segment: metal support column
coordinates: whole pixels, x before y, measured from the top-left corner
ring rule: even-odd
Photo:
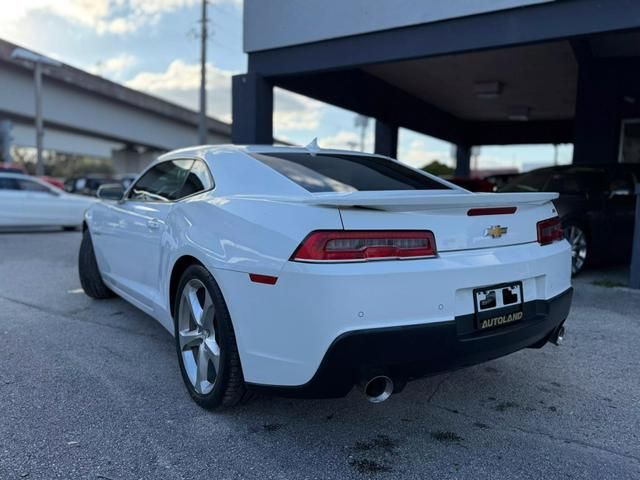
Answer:
[[[394,158],[397,158],[398,135],[398,129],[397,125],[390,124],[376,119],[375,124],[375,143],[374,152],[377,154],[383,155]]]
[[[273,85],[260,75],[250,73],[232,77],[232,140],[234,144],[273,144]]]
[[[42,113],[42,63],[36,60],[34,70],[35,96],[35,117],[37,158],[36,169],[36,175],[42,176],[45,173],[43,159],[43,141],[44,133]]]
[[[470,167],[471,155],[472,147],[468,145],[456,145],[456,160],[455,177],[470,177]]]
[[[630,270],[630,276],[629,287],[636,289],[640,289],[640,184],[637,184],[635,189],[636,197],[636,203],[635,218],[631,265]]]
[[[13,126],[11,120],[0,120],[0,163],[4,162],[8,164],[12,162],[11,152],[11,148],[13,139],[11,134]]]

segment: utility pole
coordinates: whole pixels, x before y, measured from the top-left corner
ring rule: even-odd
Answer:
[[[35,94],[35,108],[36,146],[37,154],[36,175],[40,176],[44,175],[44,164],[42,155],[44,134],[42,112],[42,63],[36,60],[34,72]]]
[[[364,151],[365,145],[365,137],[366,131],[369,121],[369,117],[362,115],[356,115],[354,122],[354,126],[360,129],[360,146],[359,144],[360,151]]]
[[[481,146],[472,146],[471,151],[472,162],[471,172],[478,172],[479,157],[481,153]]]
[[[25,61],[33,64],[34,68],[35,102],[35,118],[36,140],[37,156],[36,175],[44,175],[44,166],[42,153],[43,149],[44,128],[43,124],[42,107],[42,66],[45,65],[57,67],[62,65],[60,62],[51,59],[22,48],[15,48],[11,54],[11,58],[15,60]]]
[[[12,163],[11,150],[11,145],[13,139],[11,134],[12,128],[12,122],[9,120],[0,120],[0,163],[8,164]]]
[[[201,44],[201,71],[200,94],[198,137],[199,144],[203,145],[207,143],[207,110],[206,101],[207,103],[206,83],[207,41],[208,37],[207,24],[208,20],[207,15],[207,0],[202,0],[201,27],[201,32],[200,36]]]

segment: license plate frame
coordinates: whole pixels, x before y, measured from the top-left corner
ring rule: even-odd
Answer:
[[[523,309],[524,300],[523,291],[523,286],[521,281],[515,281],[475,288],[473,291],[473,297],[475,316],[475,325],[477,330],[481,331],[490,330],[503,327],[520,321],[524,318]]]

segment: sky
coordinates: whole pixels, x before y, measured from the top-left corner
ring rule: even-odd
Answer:
[[[199,80],[199,28],[200,0],[2,0],[0,20],[0,37],[4,39],[117,82],[193,109],[197,109]],[[275,89],[274,134],[276,138],[303,145],[317,137],[321,147],[360,149],[361,131],[355,125],[355,114],[281,89]],[[208,42],[208,115],[231,122],[231,75],[246,72],[247,60],[242,48],[242,0],[210,0],[209,12],[211,36]],[[483,169],[515,166],[524,170],[550,164],[554,161],[554,147],[550,145],[535,146],[483,146],[477,154],[476,166]],[[436,160],[453,166],[452,149],[449,143],[401,128],[399,135],[398,159],[418,167]],[[374,121],[370,119],[364,133],[364,151],[372,151]],[[557,152],[559,163],[570,163],[572,152],[571,145],[560,145]]]

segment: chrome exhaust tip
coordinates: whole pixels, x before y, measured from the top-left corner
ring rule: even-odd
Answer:
[[[565,328],[566,327],[563,326],[559,327],[554,336],[552,340],[552,344],[553,343],[557,346],[558,346],[563,342],[565,335]]]
[[[389,398],[393,392],[394,388],[394,384],[390,377],[384,376],[375,376],[368,380],[363,387],[365,395],[368,401],[372,403],[379,403],[383,402]]]

